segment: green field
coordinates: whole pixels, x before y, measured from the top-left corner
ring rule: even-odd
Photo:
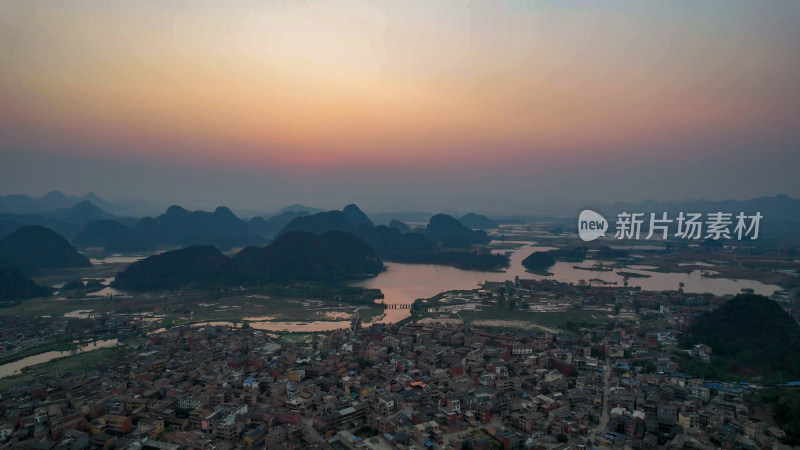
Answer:
[[[0,378],[0,393],[10,387],[20,383],[26,382],[39,376],[57,373],[62,373],[85,370],[92,370],[97,364],[111,360],[117,356],[121,355],[121,348],[100,348],[102,349],[93,350],[78,354],[55,359],[48,362],[28,367],[23,369],[21,374]]]
[[[217,296],[200,293],[188,293],[163,296],[143,296],[109,299],[105,298],[75,299],[38,299],[26,300],[17,305],[0,309],[0,317],[22,317],[61,316],[72,311],[83,310],[91,310],[98,313],[155,313],[176,321],[240,321],[248,317],[268,316],[277,321],[327,321],[350,320],[357,310],[363,321],[369,321],[383,314],[385,307],[381,304],[351,304],[337,301],[248,295]]]
[[[69,351],[77,348],[80,344],[75,343],[70,339],[67,338],[27,348],[26,349],[0,358],[0,365],[6,364],[12,362],[31,356],[51,351]]]
[[[512,310],[491,306],[493,307],[485,307],[480,311],[464,311],[459,314],[465,321],[470,322],[476,320],[493,320],[524,321],[547,327],[556,328],[565,328],[568,322],[577,323],[588,323],[595,325],[607,322],[608,318],[604,313],[600,313],[596,311],[587,311],[575,309],[564,312],[534,312],[523,310]]]
[[[18,305],[0,308],[0,317],[29,317],[52,316],[59,316],[69,312],[79,310],[98,309],[109,303],[108,299],[98,297],[94,298],[77,300],[49,298],[47,299],[37,299],[23,300]]]

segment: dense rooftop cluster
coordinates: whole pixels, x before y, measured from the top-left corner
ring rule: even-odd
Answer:
[[[598,445],[643,448],[780,448],[783,431],[756,419],[743,401],[748,385],[711,383],[679,373],[674,338],[673,321],[630,322],[586,328],[570,335],[440,324],[373,325],[317,335],[309,342],[278,341],[261,330],[208,326],[186,326],[126,341],[117,358],[88,372],[44,375],[6,390],[0,399],[0,448],[87,448],[112,446],[131,449],[230,448],[586,448]],[[690,350],[696,355],[710,357],[711,349],[701,345]]]

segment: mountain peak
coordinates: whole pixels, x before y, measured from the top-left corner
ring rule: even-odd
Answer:
[[[51,229],[36,225],[30,225],[21,227],[1,240],[0,241],[0,252],[12,261],[12,265],[21,269],[25,272],[34,272],[42,268],[58,268],[87,267],[91,266],[89,260],[78,252],[67,240]]]
[[[72,206],[56,210],[53,215],[61,220],[72,223],[82,223],[96,220],[113,219],[113,215],[105,211],[93,203],[87,200],[84,200]]]
[[[432,216],[424,232],[426,236],[438,242],[442,242],[443,246],[448,247],[467,247],[473,244],[484,243],[490,241],[484,231],[474,231],[464,225],[457,219],[449,215],[440,213]]]
[[[236,217],[234,213],[227,207],[223,206],[218,206],[215,210],[213,214],[218,215],[231,216]]]
[[[74,205],[71,209],[75,210],[80,209],[101,209],[97,206],[92,202],[88,200],[84,200]]]
[[[187,214],[190,212],[185,209],[177,205],[172,205],[166,210],[166,214],[169,215],[182,215]]]
[[[367,225],[371,227],[374,226],[373,222],[367,216],[357,205],[353,204],[349,204],[343,208],[342,212],[349,221],[355,225]]]
[[[497,224],[487,217],[476,213],[470,212],[461,217],[459,221],[465,226],[472,229],[489,229],[498,228]]]
[[[98,196],[94,193],[93,192],[89,192],[81,198],[84,200],[88,200],[94,203],[104,203],[103,199]]]
[[[285,207],[278,211],[278,213],[293,212],[302,212],[304,211],[313,214],[326,211],[318,208],[311,207],[304,205],[296,203]]]
[[[51,200],[66,200],[67,198],[64,194],[57,190],[53,190],[41,197],[42,199]]]

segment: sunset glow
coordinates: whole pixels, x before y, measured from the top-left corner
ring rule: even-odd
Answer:
[[[204,167],[282,168],[289,171],[340,168],[427,168],[448,165],[467,167],[571,162],[577,159],[632,158],[644,164],[659,162],[668,148],[672,160],[688,165],[699,153],[725,155],[730,143],[771,141],[796,142],[799,115],[798,6],[728,2],[681,3],[619,2],[602,7],[580,2],[463,2],[436,6],[428,2],[358,2],[350,3],[284,2],[270,6],[261,2],[121,2],[4,2],[1,18],[0,130],[3,154],[32,152],[85,158],[98,157],[150,164],[187,162]],[[784,147],[761,151],[787,156]]]

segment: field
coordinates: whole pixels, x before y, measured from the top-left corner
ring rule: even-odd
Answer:
[[[48,362],[28,367],[22,370],[22,374],[0,378],[0,392],[19,383],[25,382],[41,375],[93,369],[97,364],[108,361],[120,355],[120,348],[102,348],[99,349],[55,359]]]
[[[476,325],[493,326],[503,326],[511,328],[536,328],[552,332],[557,331],[567,333],[572,333],[578,324],[589,325],[593,326],[608,322],[609,318],[604,314],[596,311],[572,310],[561,312],[534,312],[522,310],[512,310],[491,306],[479,311],[464,311],[459,314],[465,321]]]
[[[17,305],[0,309],[0,317],[20,317],[57,316],[80,310],[90,310],[95,313],[150,313],[166,318],[177,320],[205,321],[218,320],[234,320],[239,321],[249,317],[270,317],[266,320],[287,321],[321,321],[350,320],[358,312],[363,321],[368,321],[383,314],[384,306],[377,304],[352,304],[341,302],[309,299],[274,297],[263,295],[241,295],[221,296],[204,293],[187,293],[166,295],[143,295],[131,297],[68,299],[51,298],[26,300]]]
[[[539,329],[550,332],[574,333],[580,326],[593,326],[608,322],[610,319],[606,313],[579,309],[574,309],[558,312],[542,312],[519,309],[512,310],[495,304],[490,305],[482,304],[475,310],[461,310],[457,314],[445,312],[427,312],[428,308],[439,308],[455,305],[442,301],[446,293],[442,293],[426,300],[422,300],[419,304],[422,315],[415,316],[417,320],[422,319],[438,319],[445,318],[462,320],[466,323],[482,326],[498,326],[512,328],[520,328]],[[447,293],[456,293],[460,294],[471,293],[475,291],[450,291]]]
[[[569,322],[576,323],[587,322],[595,324],[607,322],[609,318],[603,313],[595,311],[587,311],[576,309],[563,312],[534,312],[522,310],[510,310],[492,306],[479,311],[464,311],[459,314],[467,321],[482,320],[510,320],[530,322],[540,325],[549,327],[558,328],[564,327]]]

